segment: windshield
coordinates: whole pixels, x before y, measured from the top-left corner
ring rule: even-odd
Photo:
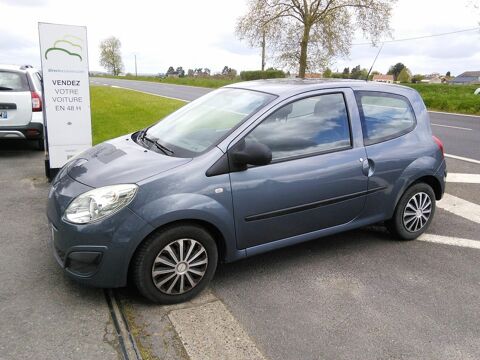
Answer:
[[[275,98],[274,95],[248,90],[229,88],[224,88],[212,92],[192,102],[173,113],[148,129],[145,136],[170,150],[174,156],[187,157],[194,156],[206,150],[215,144],[232,129]]]

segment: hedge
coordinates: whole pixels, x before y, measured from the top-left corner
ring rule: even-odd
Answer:
[[[241,79],[245,81],[261,79],[280,78],[285,78],[285,73],[281,70],[277,70],[271,69],[263,71],[259,70],[247,71],[242,71],[240,74]]]

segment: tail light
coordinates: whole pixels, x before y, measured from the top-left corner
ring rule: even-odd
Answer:
[[[444,147],[443,143],[440,139],[435,136],[431,136],[433,137],[433,139],[441,151],[442,155],[443,157],[444,155]]]
[[[37,92],[33,91],[31,93],[32,108],[32,112],[38,112],[42,111],[42,102],[41,98]]]

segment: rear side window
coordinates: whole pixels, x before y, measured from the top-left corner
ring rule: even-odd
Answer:
[[[293,102],[282,107],[270,115],[247,136],[245,140],[262,143],[271,149],[273,160],[280,160],[324,152],[336,151],[351,147],[349,120],[343,94],[339,93],[332,93],[306,98]]]
[[[37,72],[31,74],[31,78],[34,85],[35,90],[40,91],[42,90],[41,75]]]
[[[0,91],[29,91],[29,87],[27,79],[25,74],[17,72],[4,71],[0,71]]]
[[[399,95],[377,92],[361,91],[356,93],[357,102],[361,113],[364,141],[365,145],[370,145],[398,137],[409,132],[415,127],[416,123],[414,112],[407,98]]]

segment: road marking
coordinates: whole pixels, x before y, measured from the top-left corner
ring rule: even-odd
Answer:
[[[444,112],[438,111],[427,111],[430,113],[436,113],[450,115],[460,116],[471,117],[480,118],[480,116],[476,115],[463,114],[457,113]]]
[[[480,205],[479,205],[451,195],[447,193],[445,193],[442,199],[437,202],[437,207],[469,220],[480,224]]]
[[[464,157],[450,154],[444,154],[444,156],[450,158],[460,160],[477,164],[480,164],[480,161],[478,160]]]
[[[460,127],[456,126],[444,125],[439,124],[431,123],[432,126],[436,126],[441,127],[450,128],[462,130],[468,131],[472,131],[472,129],[470,128]]]
[[[169,311],[168,316],[181,340],[184,347],[188,355],[191,360],[220,359],[230,359],[265,360],[265,358],[238,322],[228,310],[222,302],[213,296],[213,301],[196,306]]]
[[[178,98],[166,96],[154,93],[148,92],[143,91],[129,88],[115,85],[109,85],[112,87],[117,88],[134,91],[150,95],[166,98],[179,101],[186,102],[186,103],[190,102],[190,101]]]
[[[423,234],[416,240],[427,242],[437,243],[447,245],[463,247],[478,249],[480,249],[480,241],[473,240],[453,237],[445,236],[430,234]]]
[[[461,183],[476,184],[480,184],[480,174],[476,174],[458,173],[448,173],[447,180],[447,182],[452,183]]]

